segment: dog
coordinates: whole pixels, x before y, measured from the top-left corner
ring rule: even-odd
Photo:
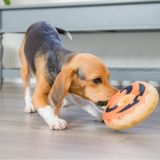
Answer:
[[[30,113],[38,111],[47,123],[51,129],[60,130],[68,128],[68,125],[65,120],[59,118],[58,115],[59,110],[62,105],[67,105],[67,102],[64,98],[67,93],[69,93],[73,101],[87,111],[93,116],[98,119],[102,120],[102,112],[96,109],[95,105],[102,106],[106,105],[111,96],[115,94],[118,90],[111,85],[109,81],[110,74],[108,70],[104,64],[100,59],[93,55],[88,53],[82,53],[82,54],[68,50],[63,47],[61,39],[58,32],[62,34],[66,35],[71,38],[70,33],[64,30],[54,27],[50,24],[44,21],[40,21],[33,24],[29,27],[25,35],[19,50],[19,54],[21,62],[21,76],[25,89],[24,95],[26,104],[25,111],[26,113]],[[31,73],[36,80],[36,84],[33,96],[31,96],[30,83],[30,79]],[[50,105],[47,100],[49,97]],[[87,109],[84,107],[90,105]],[[96,116],[100,114],[101,118]]]

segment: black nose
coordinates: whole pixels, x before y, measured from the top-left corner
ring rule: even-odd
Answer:
[[[108,102],[109,101],[98,101],[96,104],[99,106],[106,106]]]

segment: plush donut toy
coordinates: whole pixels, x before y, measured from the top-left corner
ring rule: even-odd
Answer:
[[[149,84],[145,82],[135,82],[124,88],[112,96],[104,110],[103,115],[103,119],[105,123],[108,127],[113,129],[116,130],[123,130],[131,128],[140,123],[149,116],[149,115],[155,108],[158,102],[159,97],[157,91],[154,87]]]

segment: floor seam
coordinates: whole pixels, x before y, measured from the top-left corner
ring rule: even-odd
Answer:
[[[125,138],[122,140],[117,143],[120,143],[128,139],[133,136],[134,136],[142,131],[146,129],[147,128],[143,128],[143,129],[136,133],[131,135],[126,138]]]

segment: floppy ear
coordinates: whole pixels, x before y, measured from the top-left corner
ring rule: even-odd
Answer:
[[[49,95],[49,99],[51,104],[55,110],[55,114],[57,115],[59,111],[59,109],[63,103],[63,100],[70,87],[73,75],[74,75],[75,71],[76,70],[71,69],[71,67],[67,67],[65,68],[60,72],[56,78],[54,83],[50,91]]]

